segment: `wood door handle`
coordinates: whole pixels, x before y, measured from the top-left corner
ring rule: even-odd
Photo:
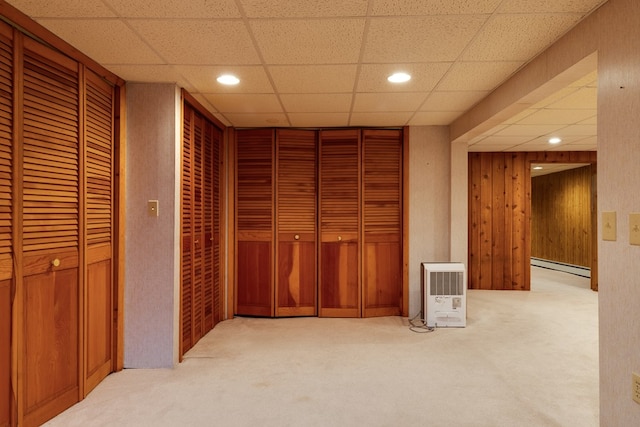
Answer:
[[[61,259],[56,258],[51,261],[51,265],[54,267],[59,267],[61,263],[60,260]]]
[[[300,238],[300,235],[296,234],[295,236],[294,234],[294,239],[297,240],[301,239]]]
[[[338,241],[342,241],[342,236],[338,236],[337,239]]]

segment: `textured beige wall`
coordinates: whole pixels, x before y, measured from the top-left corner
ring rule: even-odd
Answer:
[[[632,372],[640,373],[640,246],[629,245],[628,214],[640,211],[640,118],[640,3],[636,0],[611,0],[599,10],[596,30],[600,38],[598,53],[598,211],[617,211],[617,242],[603,241],[601,237],[601,221],[599,221],[599,294],[601,426],[640,426],[640,405],[631,400],[631,384]]]
[[[428,261],[433,262],[446,262],[450,260],[450,230],[451,152],[448,128],[443,126],[410,127],[409,167],[409,317],[415,316],[421,310],[420,291],[420,263]]]
[[[171,367],[178,362],[179,268],[179,184],[180,134],[179,109],[180,95],[178,88],[171,84],[127,84],[127,140],[126,185],[125,294],[125,323],[124,368],[144,368]],[[159,200],[158,218],[147,215],[147,200]]]

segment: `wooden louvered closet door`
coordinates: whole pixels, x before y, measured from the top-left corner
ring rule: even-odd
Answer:
[[[274,198],[273,177],[273,135],[274,131],[270,129],[236,131],[236,293],[235,315],[274,316],[274,287],[273,283],[274,237],[274,223],[273,202]]]
[[[86,379],[85,396],[90,391],[113,370],[113,280],[112,276],[113,266],[114,222],[114,134],[114,87],[91,71],[85,73],[85,179],[86,247],[85,320],[85,373]]]
[[[11,347],[13,266],[12,252],[13,214],[12,192],[13,188],[13,163],[12,142],[13,132],[12,128],[13,118],[13,38],[12,29],[4,23],[0,23],[0,426],[9,425],[11,420]]]
[[[317,275],[316,266],[316,200],[317,196],[316,163],[316,131],[280,129],[276,133],[277,149],[277,195],[277,221],[276,306],[276,316],[316,316]]]
[[[400,315],[402,308],[402,130],[363,130],[363,173],[362,177],[364,238],[363,243],[363,317]]]
[[[37,425],[79,401],[79,248],[80,244],[79,151],[79,83],[77,63],[25,37],[23,65],[24,70],[23,109],[22,192],[23,217],[22,226],[24,320],[22,333],[23,341],[19,354],[23,374],[18,411],[24,415],[24,425]]]
[[[181,356],[187,351],[218,322],[222,319],[221,309],[220,268],[220,197],[219,193],[220,175],[219,159],[221,147],[221,131],[190,105],[184,102],[183,119],[182,200],[182,219],[181,238],[182,242],[181,287]]]
[[[320,134],[319,177],[319,199],[321,244],[319,261],[320,277],[319,301],[320,299],[319,315],[330,317],[361,317],[360,263],[359,265],[360,228],[360,130],[321,130]]]

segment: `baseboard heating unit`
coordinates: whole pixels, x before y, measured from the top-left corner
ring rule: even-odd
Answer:
[[[421,278],[422,312],[427,327],[466,327],[466,270],[463,263],[435,263],[423,262],[421,266]]]

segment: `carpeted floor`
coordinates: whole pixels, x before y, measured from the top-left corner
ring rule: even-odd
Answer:
[[[54,426],[477,426],[598,426],[598,339],[597,294],[588,289],[589,279],[533,267],[531,292],[469,291],[467,298],[467,328],[438,329],[431,333],[413,333],[406,318],[339,319],[311,318],[269,319],[238,318],[221,323],[192,349],[179,366],[171,370],[127,370],[108,376],[87,398],[45,425]]]

